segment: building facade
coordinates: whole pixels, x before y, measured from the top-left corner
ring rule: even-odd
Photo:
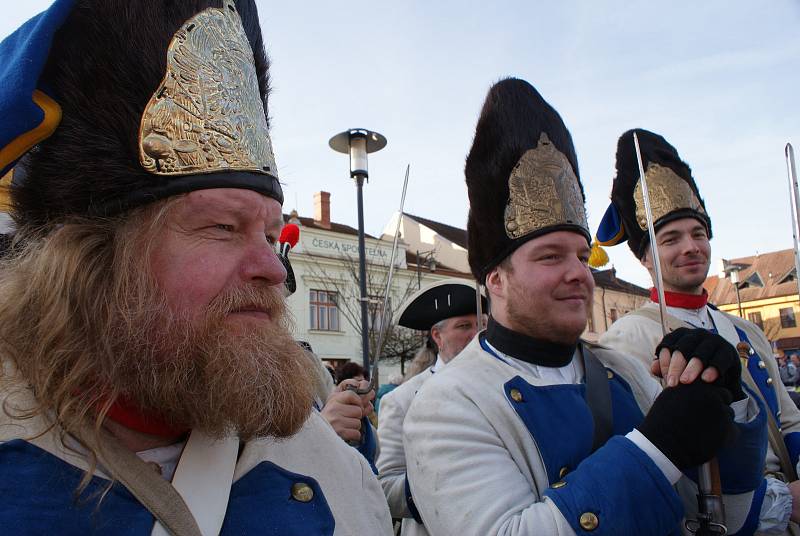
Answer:
[[[800,313],[800,303],[794,253],[792,249],[783,250],[723,261],[725,273],[707,278],[705,287],[709,294],[709,301],[714,304],[721,310],[748,319],[760,327],[771,342],[776,353],[793,354],[800,354],[800,329],[797,318]]]

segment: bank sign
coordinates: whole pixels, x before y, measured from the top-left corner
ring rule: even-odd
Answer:
[[[358,240],[347,240],[336,237],[320,236],[307,232],[304,236],[301,232],[301,240],[296,249],[299,252],[329,257],[336,257],[358,259]],[[365,254],[369,263],[388,265],[391,255],[391,243],[376,245],[374,240],[367,239],[365,246]],[[405,267],[405,249],[399,245],[395,258],[397,267]]]

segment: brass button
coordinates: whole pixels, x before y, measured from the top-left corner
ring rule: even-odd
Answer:
[[[766,367],[765,361],[761,360],[758,363],[758,367],[761,369],[765,369]]]
[[[559,472],[559,478],[563,479],[568,473],[569,472],[569,468],[566,466],[565,466],[561,468]]]
[[[300,482],[292,485],[291,492],[292,497],[296,500],[303,503],[309,502],[313,499],[314,493],[313,489],[305,483]]]
[[[523,397],[521,393],[518,389],[514,388],[513,387],[510,391],[510,395],[512,399],[516,402],[521,402],[523,401]]]
[[[768,377],[766,381],[767,385],[770,385],[770,387],[773,383],[773,379],[770,377]]]
[[[599,525],[599,519],[595,514],[590,512],[586,512],[581,515],[579,519],[579,524],[584,530],[591,531],[595,530]]]
[[[567,481],[561,480],[556,482],[550,486],[554,489],[557,489],[565,486]]]
[[[607,370],[607,375],[608,379],[612,379],[614,378],[614,374],[611,370]]]

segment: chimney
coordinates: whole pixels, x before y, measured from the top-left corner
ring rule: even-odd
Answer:
[[[318,226],[327,229],[331,229],[330,212],[330,192],[321,191],[314,194],[314,223]]]

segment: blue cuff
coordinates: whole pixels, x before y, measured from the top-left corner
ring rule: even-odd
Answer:
[[[420,514],[415,504],[411,493],[409,481],[407,475],[404,482],[405,496],[408,510],[409,510],[414,520],[418,523],[423,524]]]
[[[377,438],[369,420],[365,417],[364,417],[361,424],[362,430],[362,438],[360,443],[356,448],[364,457],[368,462],[374,474],[377,475],[378,471],[375,462],[377,451]]]
[[[660,469],[646,454],[629,440],[621,436],[615,436],[602,447],[579,464],[575,471],[567,475],[562,486],[549,488],[544,492],[556,505],[577,534],[608,535],[631,534],[672,534],[679,528],[684,512],[681,500]],[[591,514],[598,520],[596,528],[587,531],[581,525],[581,518]]]
[[[740,434],[736,441],[725,446],[718,454],[721,481],[723,494],[738,494],[755,491],[762,483],[764,462],[767,450],[768,439],[767,420],[767,410],[757,395],[745,386],[747,394],[758,403],[759,414],[748,423],[735,423]]]
[[[731,534],[730,536],[751,536],[755,534],[759,526],[760,514],[767,487],[767,483],[766,479],[762,479],[761,483],[755,491],[750,509],[743,525],[735,534]]]

